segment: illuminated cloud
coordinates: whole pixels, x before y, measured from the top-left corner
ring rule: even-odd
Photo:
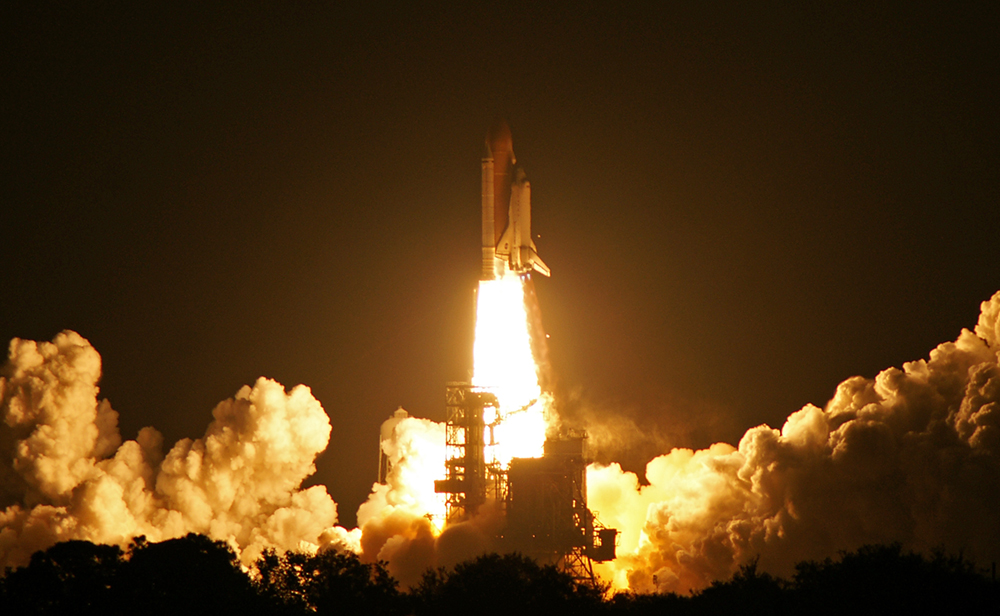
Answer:
[[[754,557],[764,569],[787,575],[796,561],[824,557],[868,543],[900,541],[908,548],[925,551],[941,547],[985,563],[1000,559],[996,514],[1000,509],[1000,301],[998,292],[983,308],[974,333],[964,329],[954,342],[940,344],[927,358],[882,371],[873,379],[854,377],[842,382],[824,409],[809,404],[788,417],[780,431],[763,425],[747,431],[736,447],[721,442],[703,450],[675,449],[648,462],[645,485],[615,464],[588,468],[588,502],[604,524],[621,530],[618,560],[597,567],[617,588],[686,592],[726,577]],[[280,384],[263,378],[217,406],[204,437],[180,441],[164,455],[160,433],[145,427],[134,440],[120,442],[115,411],[97,397],[101,358],[83,337],[66,331],[47,344],[15,339],[0,377],[0,507],[0,567],[24,564],[32,552],[71,538],[123,545],[138,534],[156,541],[196,532],[231,543],[248,564],[264,549],[331,549],[358,552],[366,561],[383,560],[405,587],[414,584],[427,567],[448,566],[492,549],[503,517],[488,502],[474,518],[442,530],[442,502],[432,485],[443,474],[444,425],[424,419],[404,418],[382,445],[392,467],[385,484],[377,484],[358,512],[359,529],[336,527],[336,505],[322,486],[298,489],[331,437],[329,419],[304,385],[286,392]]]
[[[78,539],[123,545],[139,534],[154,542],[194,532],[231,543],[249,563],[265,548],[315,550],[319,543],[346,539],[330,529],[336,521],[336,505],[321,485],[299,491],[301,482],[314,471],[314,457],[326,448],[331,430],[327,415],[307,387],[299,386],[287,393],[279,383],[262,378],[214,408],[212,422],[202,438],[180,440],[164,457],[161,436],[153,427],[141,430],[136,440],[121,443],[115,413],[107,401],[97,401],[100,357],[87,340],[74,332],[62,332],[50,344],[14,339],[0,379],[0,447],[3,508],[0,518],[0,567],[24,565],[32,552],[63,540]]]
[[[730,575],[741,564],[759,556],[761,567],[786,575],[797,560],[826,557],[867,543],[901,541],[908,548],[927,551],[941,546],[983,563],[1000,559],[1000,535],[995,519],[1000,507],[1000,338],[1000,292],[984,305],[975,333],[963,329],[955,342],[940,344],[927,358],[882,371],[873,379],[854,377],[842,382],[824,410],[809,404],[789,417],[780,431],[762,425],[747,431],[736,448],[721,443],[701,451],[676,449],[649,462],[646,473],[650,485],[640,486],[636,477],[615,465],[588,469],[589,501],[605,523],[622,529],[621,558],[601,570],[619,586],[641,591],[689,591]]]

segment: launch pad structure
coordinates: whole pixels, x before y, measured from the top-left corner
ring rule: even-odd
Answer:
[[[504,521],[496,540],[504,552],[520,552],[542,563],[555,565],[580,581],[596,584],[592,563],[614,560],[617,530],[602,527],[587,506],[585,432],[568,432],[546,438],[541,458],[513,458],[506,466],[494,457],[496,429],[505,419],[495,394],[487,388],[456,382],[446,384],[446,478],[435,482],[435,492],[446,494],[447,525],[471,518],[488,504],[499,509]],[[531,233],[531,188],[522,169],[517,167],[509,127],[502,121],[488,130],[482,162],[482,282],[512,274],[527,278],[532,271],[549,277],[551,269],[540,259]]]
[[[500,549],[505,552],[519,552],[534,559],[541,564],[551,564],[568,573],[579,582],[597,584],[592,563],[614,560],[617,530],[603,527],[587,507],[586,484],[585,431],[573,431],[546,439],[543,456],[536,458],[513,458],[506,469],[486,452],[493,445],[493,430],[501,421],[496,395],[466,383],[453,382],[446,385],[446,479],[435,481],[435,491],[447,495],[447,523],[457,523],[475,515],[489,501],[502,512],[504,523],[497,537]]]
[[[597,585],[592,563],[614,560],[618,530],[603,527],[587,506],[585,431],[569,431],[547,436],[540,456],[498,460],[496,454],[497,428],[512,414],[529,409],[537,400],[520,409],[502,409],[496,394],[488,388],[460,382],[446,384],[446,445],[445,478],[434,481],[434,492],[446,495],[446,525],[459,523],[484,513],[487,507],[503,516],[495,541],[498,551],[523,553],[544,565],[554,565],[580,582]],[[533,271],[548,277],[551,271],[539,256],[531,234],[530,186],[514,157],[511,134],[505,123],[499,123],[488,131],[482,163],[482,282],[493,281],[513,274],[527,280]],[[406,414],[398,412],[383,425],[383,441],[392,434],[395,424]],[[382,468],[388,469],[388,461],[380,465],[380,480],[384,479]]]

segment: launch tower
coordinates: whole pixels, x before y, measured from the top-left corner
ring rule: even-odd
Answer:
[[[537,458],[514,458],[506,468],[494,461],[487,451],[492,444],[493,429],[502,421],[497,412],[497,401],[494,395],[466,383],[449,383],[446,388],[446,428],[447,442],[446,479],[435,482],[435,491],[447,495],[447,523],[457,523],[475,515],[488,502],[503,512],[504,524],[497,538],[499,547],[506,552],[520,552],[543,564],[554,564],[580,581],[595,583],[592,563],[614,560],[617,530],[603,527],[587,507],[585,431],[572,431],[545,441],[544,456]]]

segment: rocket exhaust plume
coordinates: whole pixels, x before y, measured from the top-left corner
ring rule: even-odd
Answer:
[[[476,298],[477,309],[472,387],[497,397],[498,406],[484,408],[482,441],[486,463],[506,468],[514,457],[541,457],[546,434],[547,409],[552,399],[540,386],[525,285],[532,270],[548,275],[549,269],[540,259],[530,235],[530,186],[516,167],[509,129],[502,123],[489,131],[482,166],[483,271]],[[452,522],[446,529],[443,495],[435,493],[435,482],[445,479],[445,425],[409,418],[394,424],[391,438],[383,441],[383,452],[391,466],[384,485],[375,484],[370,498],[359,510],[362,557],[387,561],[389,569],[405,586],[416,582],[427,567],[451,564],[495,548],[493,541],[502,521],[496,503],[486,503],[462,523]]]
[[[501,278],[480,282],[477,298],[477,313],[474,358],[473,385],[497,394],[503,421],[493,430],[492,440],[495,459],[506,467],[513,457],[538,457],[542,455],[546,432],[545,403],[539,383],[536,364],[533,355],[522,280],[517,275],[505,274]]]
[[[428,567],[452,565],[495,548],[494,538],[502,521],[495,503],[488,503],[463,523],[445,526],[444,497],[435,492],[435,481],[445,479],[445,424],[409,417],[394,423],[390,437],[382,442],[382,452],[388,459],[389,470],[384,484],[375,484],[368,499],[358,510],[361,556],[366,561],[387,561],[389,570],[405,587],[417,583]],[[517,274],[506,273],[495,279],[481,281],[477,298],[477,316],[475,340],[473,386],[495,393],[500,407],[492,410],[497,416],[485,417],[486,428],[482,437],[488,461],[506,467],[514,457],[541,457],[546,433],[546,405],[552,400],[541,391],[532,352],[523,281]]]
[[[541,457],[546,433],[545,407],[552,399],[543,393],[539,383],[539,368],[533,349],[532,326],[527,307],[525,283],[533,270],[550,276],[550,270],[539,257],[531,235],[530,186],[520,168],[516,168],[511,133],[505,122],[493,126],[487,134],[484,157],[482,161],[482,200],[483,272],[478,292],[472,385],[497,395],[501,421],[487,438],[486,443],[497,443],[491,448],[495,461],[506,467],[514,457]]]

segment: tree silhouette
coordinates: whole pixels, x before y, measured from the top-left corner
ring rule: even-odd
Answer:
[[[903,552],[899,544],[864,546],[855,552],[842,552],[839,560],[810,561],[799,563],[792,581],[787,581],[758,570],[756,559],[741,567],[730,580],[715,582],[708,588],[689,597],[672,594],[638,595],[626,592],[615,596],[606,604],[609,613],[633,615],[669,614],[675,616],[752,614],[771,615],[789,614],[838,615],[929,613],[975,615],[1000,615],[1000,585],[977,573],[973,565],[959,556],[950,556],[938,551],[929,559],[917,554]]]
[[[147,543],[143,537],[138,539],[130,546],[129,557],[120,577],[118,597],[128,605],[139,606],[145,614],[213,614],[249,611],[263,606],[246,574],[241,568],[235,554],[224,542],[212,540],[202,535],[190,534],[184,537],[157,543]]]
[[[118,578],[121,572],[123,552],[118,546],[98,545],[85,541],[67,541],[32,555],[29,565],[12,571],[8,570],[0,585],[0,596],[4,613],[37,614],[94,613],[111,610],[117,601],[115,594]]]
[[[257,563],[259,575],[258,589],[277,613],[357,614],[390,615],[405,613],[405,603],[397,588],[397,582],[390,576],[382,563],[365,564],[355,555],[328,551],[313,555],[290,552],[280,556],[268,550]]]
[[[661,594],[639,594],[632,592],[620,592],[613,595],[607,603],[607,612],[611,614],[633,616],[654,615],[659,616],[665,614],[673,616],[684,616],[697,613],[692,606],[692,597],[679,595],[675,593]]]
[[[245,613],[287,615],[323,614],[424,615],[530,616],[540,614],[704,615],[709,614],[813,614],[960,613],[964,615],[1000,614],[1000,584],[978,573],[973,565],[961,557],[935,553],[930,558],[903,551],[899,544],[863,547],[838,558],[799,563],[790,582],[758,570],[756,560],[742,566],[730,580],[718,582],[693,596],[619,594],[605,601],[602,590],[579,584],[566,574],[517,554],[483,556],[450,569],[429,570],[414,591],[402,595],[382,563],[364,564],[357,556],[329,551],[316,555],[264,552],[251,579],[227,544],[194,534],[154,544],[138,537],[125,554],[117,547],[70,540],[34,554],[26,567],[8,571],[0,581],[0,614],[68,614],[140,612],[149,616]]]
[[[694,596],[691,603],[694,610],[700,614],[731,614],[735,611],[740,613],[772,616],[787,613],[786,590],[787,583],[765,572],[760,572],[757,567],[759,559],[755,559],[740,567],[730,580],[722,582],[718,581]]]
[[[290,552],[280,556],[272,549],[267,549],[256,562],[258,577],[254,583],[259,593],[267,602],[274,614],[294,614],[305,613],[309,608],[307,592],[304,582],[307,555]]]
[[[601,604],[603,591],[576,583],[568,574],[558,571],[554,566],[541,566],[533,560],[519,554],[489,554],[456,566],[451,572],[440,570],[426,572],[422,581],[414,591],[415,610],[418,614],[451,615],[474,613],[483,616],[500,616],[568,613],[583,614],[595,612]]]
[[[977,574],[972,563],[959,556],[950,557],[938,550],[930,560],[912,552],[904,553],[899,543],[887,545],[866,545],[851,553],[842,552],[840,561],[804,562],[798,564],[793,579],[793,604],[796,610],[806,610],[814,614],[956,613],[971,614],[996,614],[1000,605],[997,584]]]

